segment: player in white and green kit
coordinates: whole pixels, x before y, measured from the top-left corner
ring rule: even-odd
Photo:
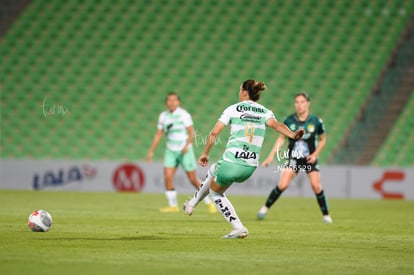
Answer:
[[[259,157],[265,134],[266,127],[270,127],[283,134],[294,139],[300,138],[303,134],[303,129],[294,133],[286,126],[275,119],[273,112],[256,102],[260,97],[260,92],[266,88],[265,83],[252,80],[246,80],[241,84],[239,95],[239,102],[226,108],[209,135],[202,155],[199,159],[199,163],[203,166],[207,165],[209,158],[209,153],[218,136],[225,126],[230,125],[230,136],[224,153],[221,159],[210,167],[206,178],[192,199],[184,204],[184,210],[187,215],[191,215],[194,209],[202,199],[210,193],[214,203],[219,211],[223,216],[232,226],[233,230],[222,238],[245,238],[248,234],[248,230],[242,223],[232,205],[224,193],[234,182],[240,183],[245,181],[253,174],[259,163]]]
[[[157,131],[155,135],[146,160],[151,163],[154,151],[163,135],[167,137],[165,155],[164,160],[165,192],[169,206],[160,209],[161,212],[180,212],[177,203],[177,193],[174,187],[173,181],[177,167],[181,164],[189,180],[196,189],[200,186],[200,182],[195,173],[196,167],[196,160],[192,146],[192,142],[194,135],[193,122],[191,116],[187,111],[180,107],[180,100],[176,93],[171,92],[167,95],[166,100],[167,110],[161,113],[158,120]],[[214,205],[207,196],[205,200],[210,213],[215,213],[216,209]]]

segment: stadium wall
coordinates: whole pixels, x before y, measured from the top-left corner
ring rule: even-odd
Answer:
[[[161,162],[150,163],[138,162],[75,160],[10,160],[2,159],[0,163],[0,189],[25,190],[80,191],[135,192],[164,193],[163,166]],[[367,199],[403,199],[410,200],[414,199],[414,168],[396,168],[392,167],[382,168],[359,166],[321,166],[321,172],[322,183],[329,197],[336,198]],[[281,167],[275,165],[267,168],[259,167],[251,178],[243,184],[235,184],[229,189],[228,194],[267,196],[269,191],[274,188],[279,178]],[[299,174],[283,196],[298,197],[314,197],[305,173]],[[194,190],[188,181],[183,170],[179,168],[175,178],[176,189],[181,194],[192,194]],[[199,168],[197,172],[199,177],[203,179],[207,168]]]

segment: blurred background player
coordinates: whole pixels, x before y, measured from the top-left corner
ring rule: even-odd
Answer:
[[[300,138],[304,131],[299,131],[295,133],[289,130],[284,124],[277,122],[272,111],[261,105],[255,102],[260,98],[261,91],[265,90],[266,86],[263,82],[258,82],[254,80],[246,80],[241,84],[239,94],[239,102],[226,108],[208,136],[206,144],[202,154],[199,160],[200,165],[205,166],[208,164],[210,150],[215,143],[218,136],[225,126],[230,125],[230,136],[224,152],[221,159],[210,167],[206,178],[192,199],[184,204],[184,213],[190,216],[198,203],[210,193],[213,201],[222,215],[232,226],[233,230],[222,238],[245,238],[248,234],[248,230],[241,222],[233,206],[224,193],[234,182],[241,183],[248,179],[257,168],[261,149],[265,134],[266,126],[270,127],[283,134],[293,139]]]
[[[177,194],[173,182],[177,167],[181,164],[190,182],[196,189],[200,186],[200,182],[196,175],[196,160],[192,146],[192,142],[194,137],[194,131],[192,117],[187,111],[180,107],[180,100],[178,95],[171,91],[166,97],[165,101],[167,109],[159,115],[157,130],[147,156],[147,162],[151,162],[155,150],[164,133],[167,139],[164,161],[165,193],[169,206],[159,210],[162,212],[180,212],[177,203]],[[204,200],[208,207],[209,213],[215,213],[217,209],[208,196]]]
[[[319,168],[318,163],[318,157],[325,145],[326,141],[326,135],[323,122],[320,118],[309,112],[310,102],[310,97],[306,92],[302,92],[295,95],[295,106],[296,112],[285,119],[284,124],[294,131],[302,129],[306,132],[301,139],[297,140],[289,138],[288,151],[288,158],[281,173],[279,184],[270,193],[265,204],[259,211],[257,215],[257,219],[263,219],[270,208],[277,200],[285,189],[286,190],[293,179],[297,175],[299,171],[306,171],[312,188],[316,196],[318,203],[323,215],[324,222],[331,224],[332,220],[329,214],[327,199],[321,185]],[[285,140],[285,134],[279,136],[267,158],[261,165],[267,166],[273,161],[275,154],[284,155],[280,150]]]

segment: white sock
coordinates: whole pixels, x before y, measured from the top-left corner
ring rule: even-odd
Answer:
[[[211,199],[208,196],[210,188],[211,181],[213,177],[213,173],[216,165],[214,163],[209,169],[207,173],[206,179],[202,182],[199,188],[195,193],[193,197],[189,202],[190,206],[195,207],[197,206],[200,201],[204,199],[205,204],[211,203]]]
[[[177,194],[176,190],[166,190],[165,193],[167,200],[169,204],[169,206],[171,206],[176,207],[177,205]]]
[[[204,201],[206,201],[205,199],[209,199],[208,196],[210,187],[211,179],[212,178],[207,178],[200,186],[198,190],[195,193],[193,197],[189,202],[189,205],[193,207],[196,207],[200,201],[204,199]],[[211,200],[210,201],[211,203]]]
[[[214,202],[224,218],[224,219],[232,225],[233,229],[239,229],[244,227],[239,218],[234,208],[231,203],[224,194],[220,194],[210,190],[211,195],[213,202]]]

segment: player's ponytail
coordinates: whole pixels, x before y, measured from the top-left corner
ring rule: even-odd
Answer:
[[[261,91],[266,89],[266,86],[264,82],[259,82],[255,80],[247,80],[242,83],[242,89],[247,91],[251,100],[255,101],[259,100],[261,93]]]

